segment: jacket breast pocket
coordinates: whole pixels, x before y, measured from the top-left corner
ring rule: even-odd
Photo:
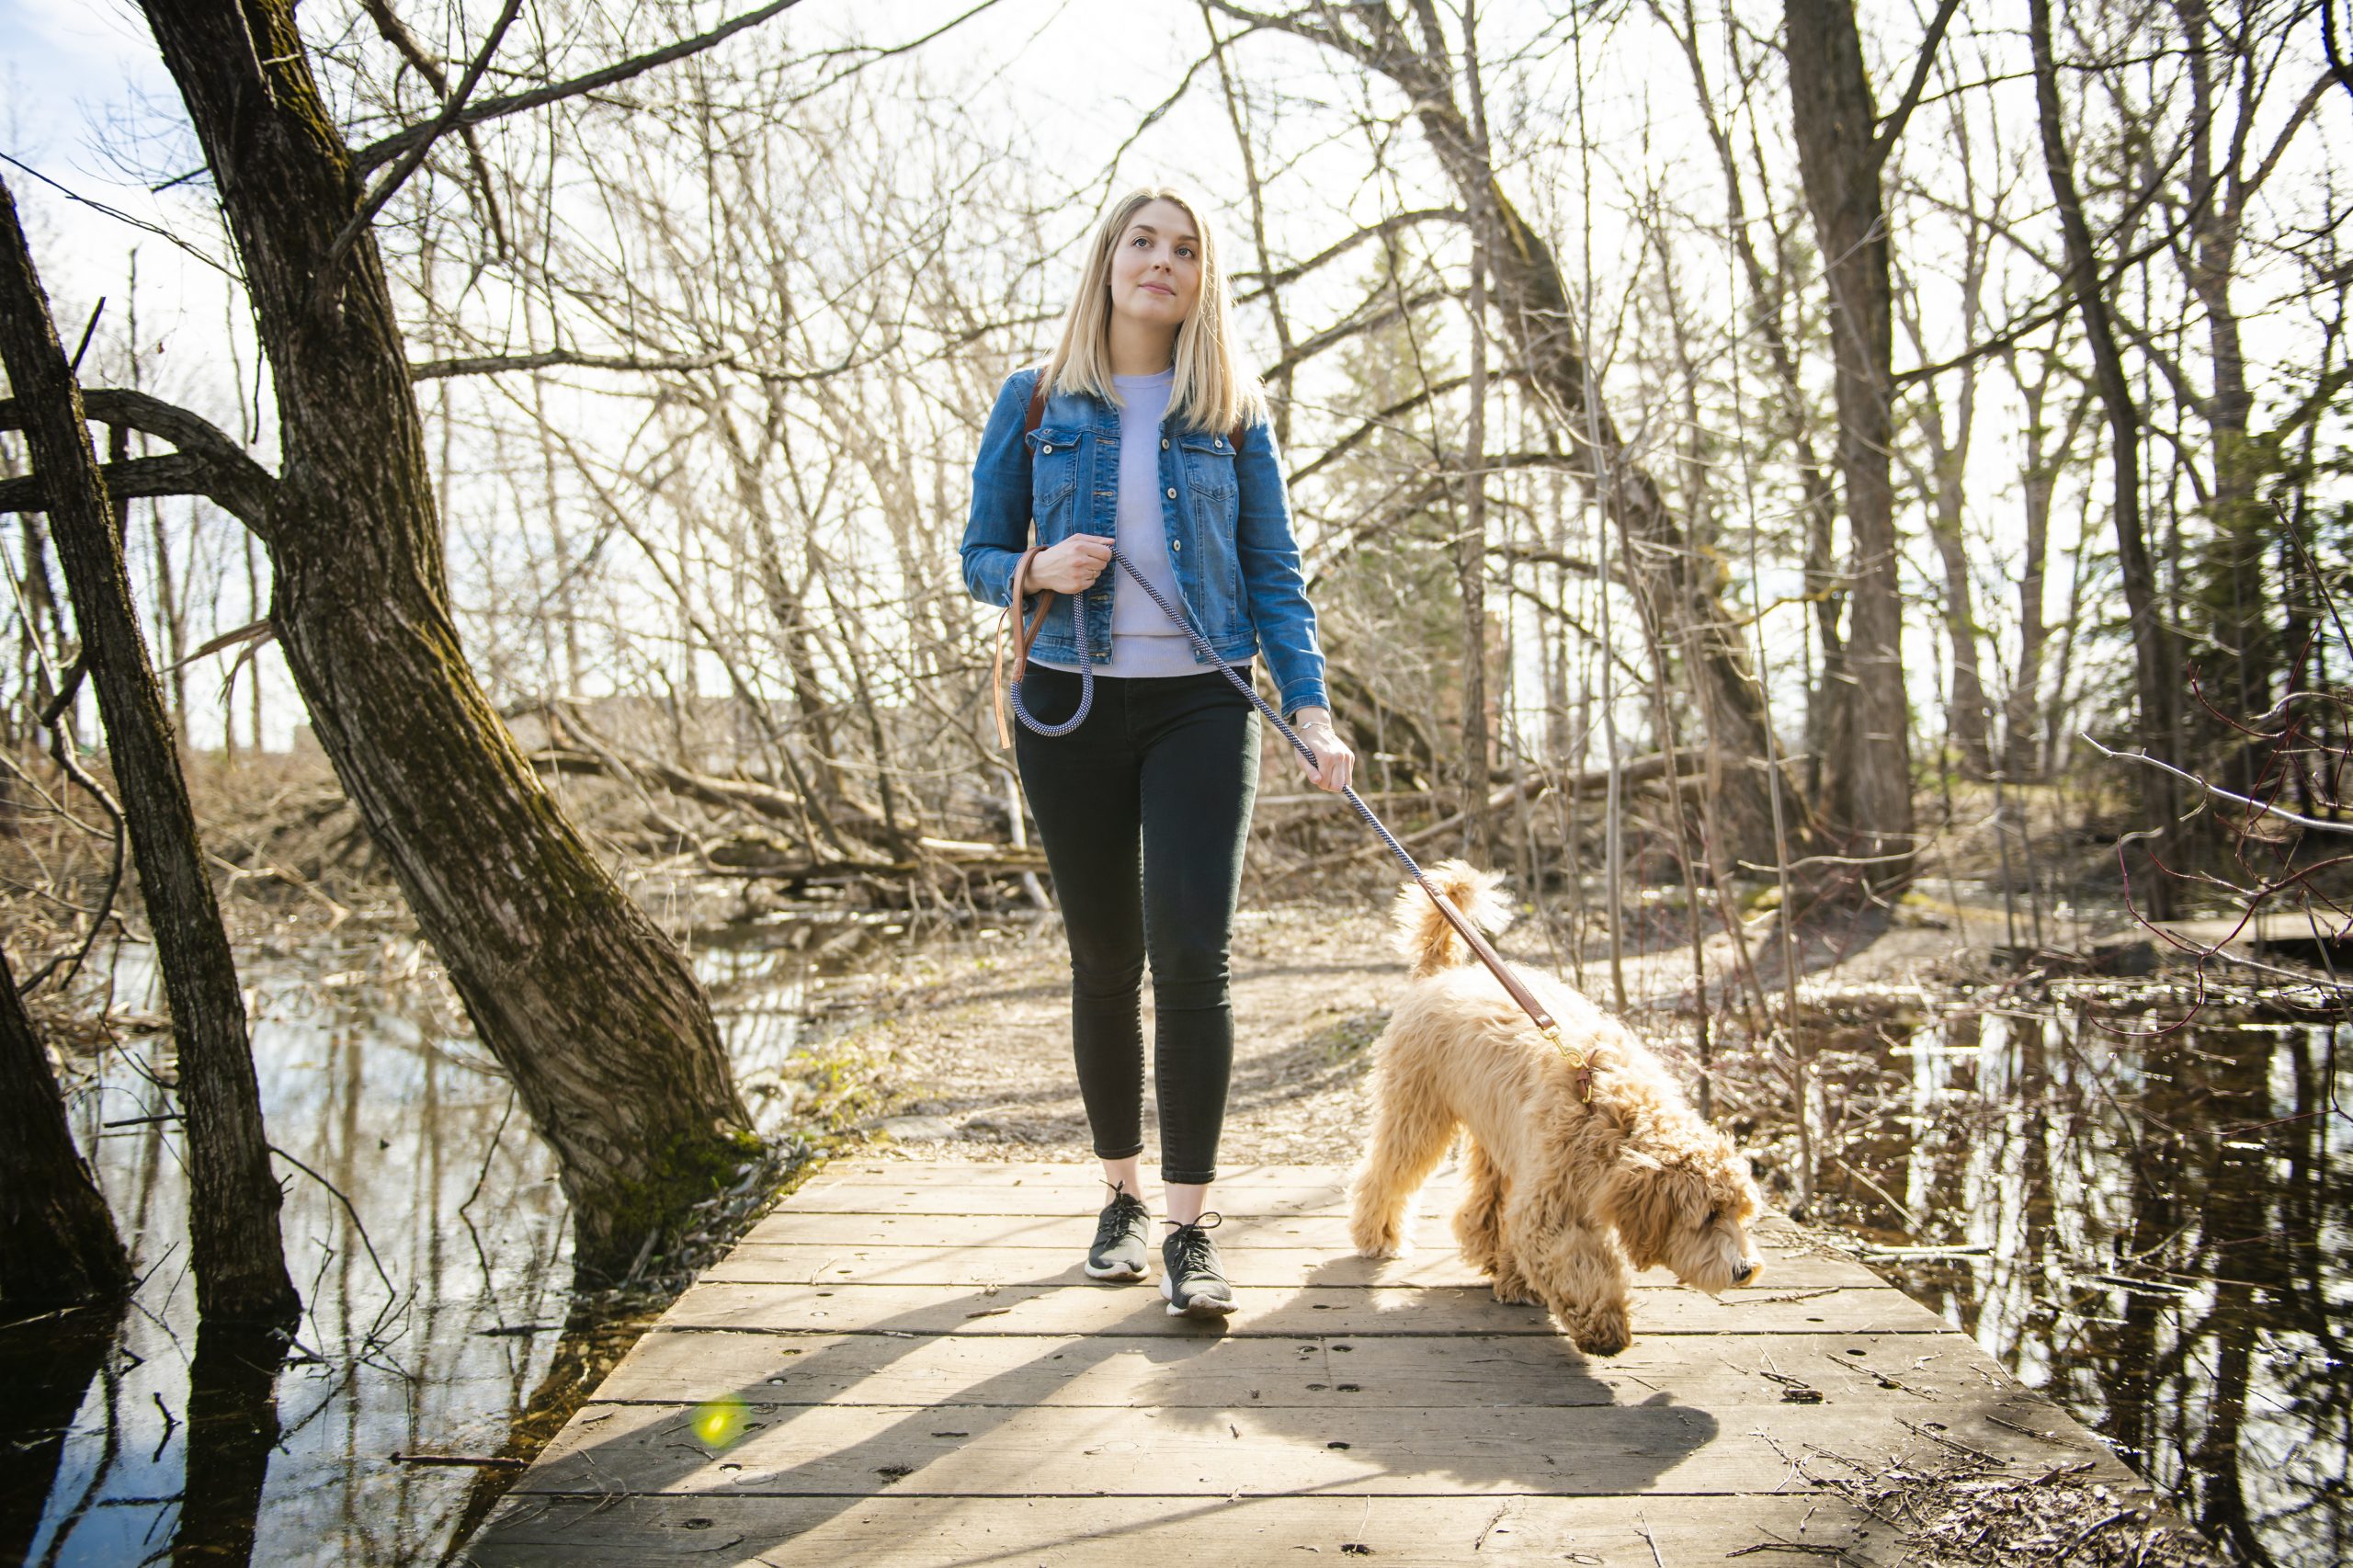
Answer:
[[[1047,538],[1046,525],[1051,517],[1061,520],[1060,532],[1068,532],[1069,521],[1060,515],[1067,512],[1080,479],[1081,433],[1074,429],[1041,427],[1026,435],[1031,465],[1032,515],[1039,524],[1040,540]]]
[[[1222,637],[1239,620],[1245,593],[1237,546],[1239,495],[1233,446],[1223,435],[1193,433],[1179,437],[1178,444],[1193,509],[1193,533],[1196,564],[1208,599],[1201,608],[1212,624],[1210,634]]]
[[[1190,490],[1199,503],[1213,499],[1230,503],[1238,494],[1234,449],[1224,435],[1192,433],[1180,437],[1178,442]],[[1226,521],[1222,515],[1218,518],[1203,517],[1203,523]]]

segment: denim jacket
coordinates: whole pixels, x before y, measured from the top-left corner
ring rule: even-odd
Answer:
[[[1162,511],[1182,609],[1222,660],[1235,663],[1263,650],[1286,716],[1302,707],[1328,705],[1314,614],[1307,597],[1273,433],[1263,418],[1245,427],[1238,451],[1227,432],[1197,432],[1163,424],[1159,463]],[[983,429],[974,470],[970,517],[960,551],[968,592],[990,605],[1006,605],[1012,571],[1035,523],[1037,545],[1054,546],[1079,530],[1115,539],[1120,440],[1119,409],[1086,393],[1050,395],[1039,428],[1025,437],[1026,413],[1040,370],[1017,370],[1004,383]],[[1114,562],[1086,592],[1088,663],[1108,662],[1114,594],[1135,589]],[[1070,597],[1057,595],[1032,649],[1033,656],[1078,664]]]

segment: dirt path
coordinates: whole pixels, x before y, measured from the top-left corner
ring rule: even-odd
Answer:
[[[1059,924],[1051,918],[984,939],[936,945],[881,973],[839,982],[829,1008],[862,1020],[843,1040],[872,1074],[884,1104],[866,1128],[875,1154],[929,1159],[1086,1160],[1090,1144],[1070,1062],[1067,954]],[[1296,905],[1243,913],[1232,949],[1237,1048],[1221,1164],[1349,1162],[1366,1123],[1367,1051],[1405,982],[1403,962],[1391,951],[1385,911]],[[1809,974],[1806,986],[1901,983],[1924,978],[1968,947],[1999,939],[2000,916],[1976,912],[1959,924],[1946,909],[1927,916],[1943,926],[1897,926],[1842,960]],[[1689,955],[1678,950],[1628,957],[1629,1017],[1646,1034],[1670,1044],[1688,1032]],[[1533,931],[1514,931],[1498,945],[1513,960],[1554,969],[1552,952]],[[1587,952],[1586,987],[1606,999],[1607,971],[1598,949]],[[1712,976],[1733,973],[1732,946],[1720,936],[1707,956]],[[1147,1175],[1157,1154],[1156,1117],[1146,1093]],[[1146,1050],[1153,1028],[1147,981]]]

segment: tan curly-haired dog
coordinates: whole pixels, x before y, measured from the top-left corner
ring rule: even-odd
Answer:
[[[1591,1103],[1579,1096],[1576,1072],[1536,1029],[1416,885],[1406,883],[1395,903],[1396,946],[1412,961],[1415,983],[1395,1009],[1377,1049],[1372,1082],[1377,1118],[1369,1153],[1352,1179],[1351,1239],[1364,1256],[1396,1256],[1407,1250],[1412,1198],[1448,1153],[1458,1127],[1467,1130],[1467,1195],[1453,1222],[1463,1257],[1491,1278],[1498,1300],[1545,1304],[1582,1351],[1612,1356],[1628,1346],[1631,1268],[1664,1265],[1686,1284],[1713,1293],[1753,1280],[1762,1267],[1746,1231],[1761,1203],[1746,1161],[1726,1136],[1699,1119],[1659,1062],[1621,1025],[1563,983],[1516,965],[1514,970],[1591,1062]],[[1454,860],[1429,870],[1430,881],[1483,930],[1501,930],[1510,912],[1493,892],[1500,878]]]

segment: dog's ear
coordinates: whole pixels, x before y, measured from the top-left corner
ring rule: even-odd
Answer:
[[[1663,1262],[1677,1218],[1677,1184],[1658,1159],[1634,1150],[1621,1154],[1603,1195],[1604,1210],[1633,1265],[1642,1268]]]

